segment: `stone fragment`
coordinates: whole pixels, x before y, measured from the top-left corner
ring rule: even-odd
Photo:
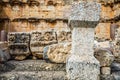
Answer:
[[[101,74],[102,74],[106,75],[111,74],[111,68],[109,67],[101,67]]]
[[[94,55],[99,61],[101,66],[107,66],[107,67],[111,65],[111,64],[114,60],[114,56],[113,56],[111,51],[109,49],[105,48],[97,48],[99,49],[95,49],[95,51]]]
[[[56,33],[53,31],[33,31],[31,34],[30,48],[33,56],[37,57],[38,58],[43,58],[43,50],[45,46],[57,43]]]
[[[66,60],[69,55],[70,55],[71,49],[71,43],[58,43],[60,44],[55,44],[48,46],[44,48],[44,59],[48,59],[52,62],[59,63],[66,63]]]
[[[26,57],[30,55],[29,42],[30,44],[30,34],[29,33],[21,32],[12,32],[8,34],[8,44],[10,53],[14,59],[18,60],[22,60],[26,58]]]

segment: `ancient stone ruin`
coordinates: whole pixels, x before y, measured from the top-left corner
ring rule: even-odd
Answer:
[[[120,0],[0,0],[0,58],[0,80],[120,80]]]

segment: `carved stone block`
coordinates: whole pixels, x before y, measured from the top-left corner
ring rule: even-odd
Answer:
[[[69,31],[57,31],[57,36],[58,42],[68,42],[66,41],[71,42],[72,40],[72,33]]]
[[[7,45],[9,45],[10,53],[12,56],[14,58],[18,60],[22,60],[26,58],[26,57],[30,55],[29,43],[30,39],[30,34],[28,33],[24,33],[12,32],[14,33],[9,33],[8,36],[8,40],[9,44]]]
[[[57,43],[56,33],[52,31],[33,31],[31,34],[30,48],[33,55],[34,56],[38,58],[42,58],[43,54],[43,49],[45,46]]]

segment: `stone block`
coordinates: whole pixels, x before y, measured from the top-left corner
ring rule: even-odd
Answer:
[[[71,56],[67,61],[69,62],[66,64],[66,68],[68,75],[68,79],[73,80],[78,80],[76,79],[81,80],[99,80],[100,68],[99,67],[99,63],[92,55],[91,57],[89,56],[81,55],[83,56],[75,55],[71,55]],[[95,75],[95,74],[99,74],[97,75]],[[87,72],[90,71],[89,73]],[[94,74],[93,76],[93,72]]]
[[[95,2],[94,3],[92,2],[86,2],[82,1],[84,2],[77,3],[73,5],[72,5],[70,18],[71,22],[73,20],[78,20],[82,22],[85,21],[89,21],[87,22],[92,21],[99,21],[100,15],[99,14],[101,10],[100,11],[100,7],[101,5]],[[79,16],[80,15],[82,16]]]
[[[26,58],[26,57],[30,55],[29,43],[30,41],[30,35],[31,34],[27,33],[22,32],[24,33],[16,32],[12,32],[8,34],[8,44],[10,52],[10,53],[14,59],[18,60],[22,60]]]
[[[102,5],[101,12],[100,17],[101,15],[101,19],[110,19],[114,18],[114,12],[110,6],[106,6]]]
[[[113,56],[111,51],[109,49],[105,48],[97,48],[99,49],[95,49],[95,51],[94,55],[99,61],[101,66],[103,66],[107,67],[111,65],[111,64],[114,60],[114,56]]]
[[[49,60],[52,62],[59,63],[66,63],[66,60],[69,55],[70,55],[71,49],[71,43],[58,43],[60,44],[55,44],[48,46],[44,48],[44,59]]]
[[[120,70],[120,63],[114,61],[111,65],[111,71],[112,73],[119,72]]]
[[[30,48],[33,55],[34,56],[38,58],[43,58],[43,49],[45,46],[57,43],[56,33],[52,31],[33,31],[31,34]]]
[[[111,74],[111,68],[109,67],[101,67],[101,74],[102,74],[106,75]]]
[[[95,38],[97,41],[101,41],[110,40],[111,39],[110,36],[110,27],[111,23],[99,23],[96,28],[95,31]]]

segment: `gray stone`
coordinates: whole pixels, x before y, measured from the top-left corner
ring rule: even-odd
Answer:
[[[67,60],[66,69],[68,74],[67,75],[69,80],[99,80],[99,78],[98,74],[100,74],[99,68],[99,64],[93,56],[89,57],[90,56],[83,56],[85,55],[81,56],[77,55],[73,55]]]
[[[71,80],[98,80],[99,78],[100,71],[100,67],[99,63],[95,57],[93,56],[94,50],[93,52],[94,38],[94,29],[96,26],[99,20],[100,14],[100,4],[95,2],[90,2],[85,1],[78,3],[72,6],[71,13],[69,20],[70,26],[71,27],[73,28],[72,35],[72,52],[70,56],[67,61],[66,67],[68,79]]]
[[[15,71],[65,71],[66,64],[65,66],[65,64],[61,64],[49,63],[45,62],[47,61],[41,60],[28,60],[20,61],[16,61],[10,60],[12,61],[5,62],[4,64],[0,64],[0,72]]]
[[[94,55],[99,61],[101,66],[109,67],[111,65],[115,58],[114,57],[112,54],[112,53],[109,49],[105,48],[98,48],[96,49],[95,50]]]
[[[120,63],[114,62],[111,64],[111,70],[113,73],[116,72],[120,71]]]
[[[113,77],[114,75],[115,80],[120,80],[120,71],[118,72],[112,73]]]
[[[28,71],[30,72],[23,71],[25,72],[8,72],[0,75],[0,80],[67,80],[66,76],[66,72],[62,71],[48,71],[50,72],[46,71],[36,72],[32,71],[34,72]]]

